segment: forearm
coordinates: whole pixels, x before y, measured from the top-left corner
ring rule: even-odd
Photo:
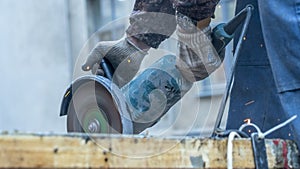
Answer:
[[[153,48],[158,48],[161,42],[170,37],[173,33],[175,31],[178,20],[178,18],[176,22],[176,11],[182,15],[190,18],[196,22],[196,26],[201,29],[207,27],[209,24],[211,19],[214,15],[215,8],[219,0],[196,0],[198,1],[190,0],[140,0],[136,0],[133,11],[130,18],[130,25],[126,32],[129,37],[131,36],[141,41],[149,46]]]
[[[133,37],[153,48],[158,48],[161,42],[168,38],[175,31],[176,27],[175,11],[172,2],[169,0],[154,0],[150,1],[142,0],[136,0],[134,8],[132,13],[130,17],[130,25],[126,32],[128,37]]]

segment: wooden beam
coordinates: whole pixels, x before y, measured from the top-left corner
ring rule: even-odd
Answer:
[[[0,168],[97,168],[226,168],[227,146],[227,139],[218,140],[212,139],[184,138],[186,139],[174,138],[146,138],[138,136],[100,135],[91,135],[89,136],[80,134],[66,135],[8,135],[0,135]],[[266,144],[269,168],[282,168],[286,167],[295,168],[299,168],[299,163],[298,159],[299,153],[295,144],[291,141],[279,140],[266,140]],[[233,163],[235,168],[254,168],[253,154],[252,150],[251,141],[246,139],[241,139],[233,141]]]

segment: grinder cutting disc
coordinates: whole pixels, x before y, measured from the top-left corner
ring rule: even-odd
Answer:
[[[113,89],[118,91],[113,92],[110,81],[102,77],[92,76],[88,76],[77,80],[72,84],[72,96],[67,112],[67,128],[68,132],[75,132],[98,133],[123,133],[130,134],[132,129],[132,125],[131,121],[129,117],[125,115],[126,111],[126,106],[124,100],[119,92],[117,87]]]

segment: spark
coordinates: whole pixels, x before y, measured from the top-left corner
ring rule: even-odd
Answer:
[[[69,95],[71,91],[69,90],[65,95],[64,97],[66,97],[64,98],[68,97],[68,95]]]
[[[251,119],[249,118],[248,118],[244,120],[245,123],[250,124],[251,123]]]
[[[248,102],[244,105],[247,106],[254,103],[256,101],[253,100]]]

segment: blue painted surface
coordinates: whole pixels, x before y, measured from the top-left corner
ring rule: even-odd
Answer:
[[[264,35],[262,29],[262,24],[257,0],[237,0],[237,12],[243,8],[248,4],[252,4],[255,8],[250,23],[249,29],[241,50],[241,55],[238,60],[235,72],[235,80],[230,98],[230,104],[227,127],[229,129],[237,129],[243,123],[245,119],[249,119],[260,127],[263,132],[282,122],[289,118],[291,114],[287,114],[282,105],[285,105],[286,100],[282,103],[280,99],[281,95],[278,91],[274,78],[272,69],[269,58],[274,59],[268,55],[265,42]],[[278,138],[293,139],[297,135],[292,125],[289,125],[269,135],[270,138]],[[253,132],[253,129],[248,129],[247,132]],[[274,67],[278,70],[281,67]],[[281,50],[280,48],[272,50]],[[236,39],[235,45],[236,47],[237,40]]]

